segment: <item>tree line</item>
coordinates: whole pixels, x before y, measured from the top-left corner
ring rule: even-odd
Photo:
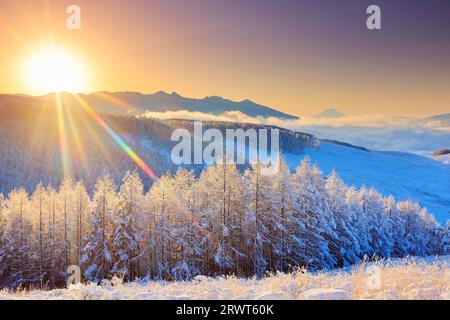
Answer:
[[[410,200],[397,202],[392,196],[383,196],[376,190],[364,187],[358,189],[345,184],[335,172],[326,177],[306,157],[293,173],[282,160],[278,172],[271,176],[261,174],[262,167],[256,165],[244,172],[233,165],[217,165],[206,168],[198,177],[191,171],[180,169],[174,174],[169,173],[156,180],[148,192],[144,192],[143,182],[136,171],[127,173],[120,186],[116,186],[109,175],[105,174],[98,179],[93,192],[89,195],[83,183],[66,178],[58,189],[39,185],[31,195],[23,189],[14,190],[6,197],[0,194],[0,287],[16,288],[25,287],[55,288],[65,286],[68,266],[79,265],[83,281],[97,282],[117,276],[127,281],[142,279],[187,280],[199,275],[215,276],[232,274],[240,277],[263,276],[267,272],[289,272],[301,267],[313,270],[341,267],[378,257],[424,256],[450,253],[449,224],[441,227],[426,210]]]

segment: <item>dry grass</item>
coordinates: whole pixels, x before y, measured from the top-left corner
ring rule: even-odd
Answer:
[[[89,284],[82,284],[74,285],[67,289],[10,293],[4,290],[0,294],[0,299],[80,299],[84,300],[101,299],[223,299],[231,300],[252,299],[268,300],[279,299],[431,299],[441,299],[450,300],[450,257],[441,257],[437,259],[406,259],[379,261],[375,263],[358,265],[346,270],[335,270],[330,272],[310,273],[301,270],[288,274],[277,273],[261,280],[230,277],[213,278],[199,277],[190,282],[173,282],[123,283],[118,279],[105,282],[101,285]]]

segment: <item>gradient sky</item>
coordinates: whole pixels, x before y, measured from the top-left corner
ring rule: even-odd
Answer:
[[[349,115],[381,113],[412,115],[427,115],[450,112],[450,0],[345,0],[291,0],[191,0],[129,1],[101,0],[35,0],[0,0],[0,93],[31,93],[20,72],[25,60],[35,51],[52,43],[75,54],[88,69],[90,90],[124,91],[129,90],[151,93],[159,90],[174,91],[189,97],[218,95],[235,100],[249,99],[295,115],[312,115],[332,106]],[[370,31],[366,29],[366,7],[371,4],[379,4],[382,10],[382,31]],[[80,31],[66,30],[66,9],[69,4],[78,4],[82,11],[82,27]]]

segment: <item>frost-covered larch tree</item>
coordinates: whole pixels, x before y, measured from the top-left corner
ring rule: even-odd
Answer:
[[[271,234],[274,230],[274,223],[273,219],[275,210],[274,205],[272,189],[272,177],[263,174],[263,165],[259,164],[252,165],[252,170],[247,170],[244,175],[245,181],[246,196],[248,203],[247,209],[248,229],[250,232],[249,238],[252,239],[251,248],[251,261],[253,265],[253,273],[258,277],[262,277],[265,271],[270,270],[270,266],[273,260],[275,260]]]
[[[296,234],[298,234],[293,214],[293,210],[296,199],[293,189],[294,188],[293,181],[289,167],[281,157],[279,164],[279,169],[271,179],[272,183],[273,216],[272,220],[273,224],[273,233],[270,235],[273,246],[274,253],[273,270],[289,271],[296,267],[295,256],[293,251]]]
[[[189,279],[201,273],[201,265],[200,263],[202,250],[201,245],[203,238],[203,230],[202,223],[195,209],[195,204],[196,198],[195,194],[196,190],[195,187],[196,179],[192,171],[188,171],[184,169],[179,169],[174,177],[172,181],[172,193],[174,214],[172,215],[173,241],[171,252],[175,259],[171,274],[174,279]]]
[[[321,174],[317,167],[311,164],[309,158],[305,158],[292,176],[295,196],[296,198],[293,210],[293,217],[298,233],[294,234],[295,247],[294,251],[298,259],[296,264],[310,268],[333,267],[336,261],[331,252],[325,236],[334,236],[332,232],[335,226],[335,222],[329,212],[325,203],[324,192],[324,183],[322,179]]]
[[[112,242],[113,246],[114,264],[111,271],[127,280],[133,280],[141,276],[140,268],[141,256],[142,252],[140,243],[143,236],[142,222],[144,198],[143,191],[143,184],[138,174],[135,170],[134,172],[125,174],[122,184],[118,193],[118,224],[115,230]]]
[[[223,163],[208,168],[203,172],[198,183],[198,187],[201,197],[199,197],[199,204],[204,211],[207,212],[208,220],[204,223],[208,225],[208,231],[210,234],[210,243],[211,249],[210,256],[215,261],[211,268],[219,273],[225,274],[229,273],[233,270],[234,264],[233,256],[239,251],[234,247],[236,232],[232,223],[235,219],[236,211],[232,211],[231,208],[236,200],[236,190],[234,189],[240,177],[234,164],[223,164]]]
[[[112,256],[112,242],[114,231],[115,220],[115,215],[117,208],[117,200],[116,187],[109,175],[104,174],[95,185],[91,206],[89,221],[84,229],[86,234],[81,263],[85,268],[85,276],[89,281],[98,282],[106,278],[110,275],[113,261]]]
[[[359,245],[357,237],[354,232],[355,211],[349,210],[346,201],[346,196],[347,188],[344,183],[334,170],[326,179],[325,190],[329,208],[335,221],[334,231],[337,236],[330,238],[329,245],[331,251],[336,258],[338,266],[346,266],[355,263],[359,260],[357,254],[359,250]]]

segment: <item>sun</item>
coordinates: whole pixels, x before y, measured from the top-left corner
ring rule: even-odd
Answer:
[[[33,94],[43,94],[53,92],[67,91],[76,93],[86,91],[88,87],[86,73],[82,64],[79,59],[73,55],[63,50],[54,48],[46,48],[36,52],[25,61],[24,66],[24,77],[28,90]]]

